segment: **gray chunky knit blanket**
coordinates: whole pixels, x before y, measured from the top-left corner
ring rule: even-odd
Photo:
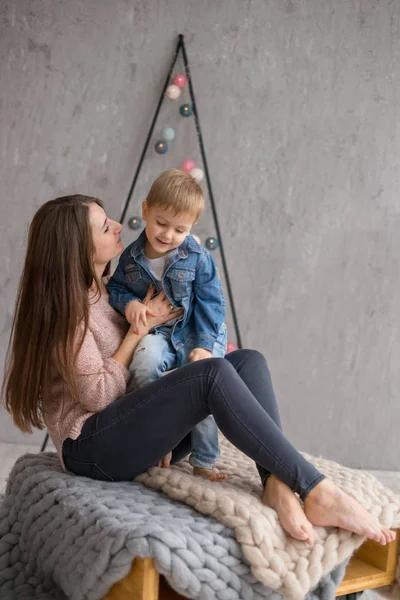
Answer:
[[[184,597],[203,600],[282,600],[282,595],[262,584],[254,575],[232,528],[213,518],[205,516],[189,506],[173,500],[138,483],[105,483],[77,477],[62,472],[56,455],[48,453],[22,456],[12,470],[0,511],[0,600],[100,600],[113,584],[128,574],[134,557],[153,557],[158,571],[165,576],[171,586]],[[333,600],[336,588],[344,575],[345,561],[321,579],[315,589],[307,594],[307,600]]]

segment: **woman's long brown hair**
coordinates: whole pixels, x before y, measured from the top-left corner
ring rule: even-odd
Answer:
[[[25,432],[31,432],[33,426],[42,429],[44,425],[43,415],[52,398],[52,384],[55,374],[63,379],[72,395],[76,397],[76,382],[75,365],[78,352],[88,325],[89,305],[88,289],[94,284],[99,288],[93,264],[94,249],[88,211],[89,204],[94,202],[102,206],[101,201],[95,198],[79,195],[56,198],[42,205],[33,217],[29,230],[26,258],[18,290],[9,346],[7,354],[2,392],[5,407],[12,415],[15,425]],[[77,326],[83,322],[84,332],[80,340],[76,339]]]

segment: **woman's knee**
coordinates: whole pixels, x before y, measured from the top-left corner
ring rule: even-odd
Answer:
[[[214,357],[210,359],[206,359],[209,361],[209,367],[212,373],[215,377],[216,375],[224,377],[229,377],[236,372],[234,366],[228,361],[223,358],[218,357]]]
[[[234,365],[239,364],[244,362],[256,366],[262,366],[266,367],[267,363],[266,359],[262,353],[257,350],[249,349],[239,349],[228,354],[225,358]]]

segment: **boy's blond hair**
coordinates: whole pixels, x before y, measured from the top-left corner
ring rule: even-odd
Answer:
[[[204,201],[203,190],[197,181],[189,174],[183,171],[176,169],[170,169],[163,172],[153,183],[146,199],[148,207],[156,206],[172,210],[175,215],[182,213],[193,215],[195,222],[204,210]]]

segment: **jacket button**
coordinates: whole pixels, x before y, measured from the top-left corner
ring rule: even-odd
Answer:
[[[183,272],[180,272],[179,275],[180,278],[182,279],[184,276]]]

